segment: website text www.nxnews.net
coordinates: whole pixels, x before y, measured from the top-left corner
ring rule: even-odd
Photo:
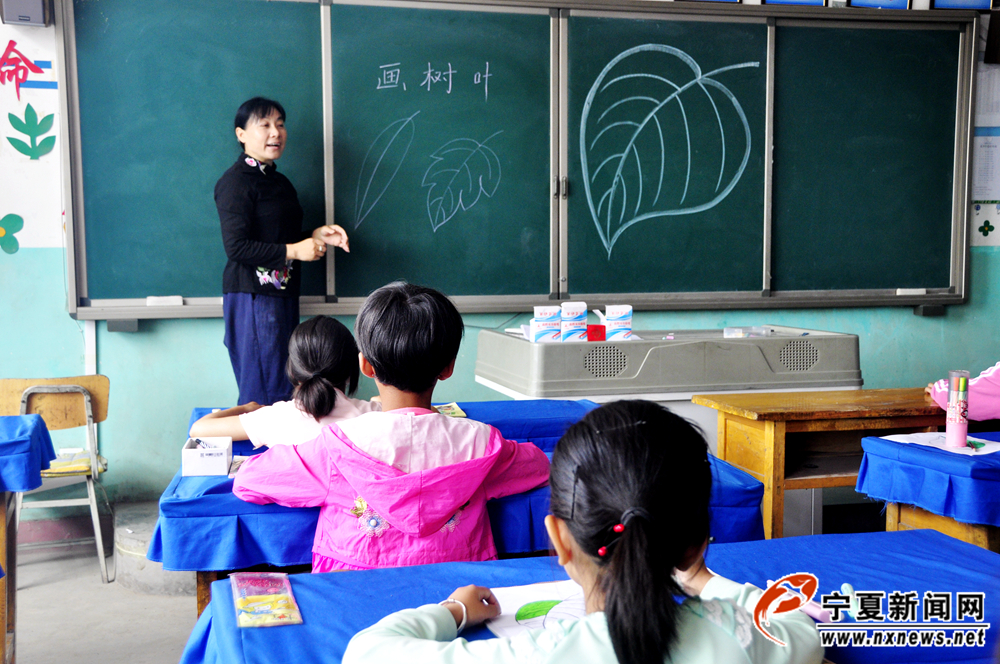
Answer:
[[[823,647],[897,647],[901,646],[916,647],[983,647],[985,643],[987,624],[964,623],[951,625],[937,623],[928,625],[918,625],[912,624],[895,628],[860,628],[856,625],[816,625],[820,631],[821,643]]]

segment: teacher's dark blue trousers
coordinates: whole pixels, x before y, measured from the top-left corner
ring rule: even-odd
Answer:
[[[263,405],[291,399],[292,388],[285,371],[288,355],[289,337],[299,321],[299,303],[296,297],[278,297],[246,293],[226,293],[223,298],[225,332],[224,343],[228,350],[239,390],[239,405],[253,401]]]

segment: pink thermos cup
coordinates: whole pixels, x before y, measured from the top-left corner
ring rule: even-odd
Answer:
[[[968,392],[969,372],[961,370],[949,371],[948,385],[949,385],[947,414],[946,419],[946,446],[951,447],[963,447],[967,446],[968,420]]]

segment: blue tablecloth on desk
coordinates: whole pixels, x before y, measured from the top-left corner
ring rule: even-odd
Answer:
[[[935,514],[952,518],[959,522],[1000,526],[1000,452],[979,456],[966,456],[918,444],[896,442],[874,437],[866,437],[861,441],[865,453],[859,472],[856,490],[874,499],[896,503],[915,505]],[[1000,442],[1000,433],[976,433],[976,437]]]
[[[964,662],[970,664],[988,664],[997,645],[1000,628],[1000,556],[932,531],[901,532],[811,536],[710,546],[707,564],[716,572],[731,579],[763,587],[766,582],[794,572],[811,572],[819,578],[819,593],[831,593],[847,581],[857,590],[917,592],[985,592],[986,647],[956,648],[912,647],[870,648],[828,648],[825,656],[838,664],[856,664],[864,662]],[[293,653],[296,664],[339,664],[350,636],[392,612],[442,600],[457,587],[471,583],[493,587],[517,585],[567,578],[553,558],[533,558],[479,563],[456,563],[356,572],[291,575],[293,590],[303,616],[304,624],[263,629],[237,629],[232,595],[228,580],[212,584],[212,600],[195,625],[180,664],[204,664],[220,662],[235,664],[270,664]],[[463,633],[467,639],[489,638],[489,633],[482,626]],[[964,565],[955,566],[953,560],[964,560]]]
[[[288,566],[310,563],[319,508],[287,508],[272,504],[260,505],[244,502],[232,494],[232,480],[225,477],[183,477],[178,473],[160,498],[160,513],[147,554],[148,559],[161,563],[169,571],[215,571],[241,569],[261,564]],[[464,402],[459,404],[469,417],[492,424],[508,439],[533,442],[549,453],[566,428],[596,406],[592,401],[538,401]],[[742,471],[713,457],[713,488],[711,502],[711,533],[717,542],[758,540],[764,537],[760,505],[763,495],[763,484]],[[501,556],[549,549],[543,519],[548,512],[549,488],[542,488],[488,502],[488,506],[495,543]],[[246,441],[234,443],[234,454],[251,454],[252,446]],[[211,409],[196,409],[192,416],[193,421]]]
[[[56,456],[48,430],[40,415],[26,415],[22,416],[0,416],[0,491],[13,492],[28,492],[41,486],[41,471],[49,468],[50,463]]]

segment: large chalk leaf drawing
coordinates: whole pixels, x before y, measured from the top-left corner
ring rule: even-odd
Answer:
[[[356,196],[355,218],[354,229],[358,228],[376,205],[390,185],[406,157],[414,136],[415,129],[413,119],[420,112],[418,111],[411,116],[395,121],[382,130],[369,148],[361,165]]]
[[[733,190],[747,166],[751,147],[750,125],[736,95],[712,77],[733,70],[760,66],[758,62],[743,62],[704,73],[693,58],[677,48],[659,44],[645,44],[622,52],[606,65],[593,84],[583,106],[580,131],[580,148],[585,194],[597,231],[610,259],[615,243],[626,229],[648,219],[697,213],[714,207]],[[730,155],[743,153],[739,162]]]
[[[427,198],[427,212],[434,232],[454,217],[456,213],[470,209],[480,200],[481,196],[493,197],[501,181],[501,163],[495,152],[485,144],[503,131],[498,131],[481,142],[466,138],[453,139],[431,154],[432,163],[424,175],[421,187],[429,187]]]

